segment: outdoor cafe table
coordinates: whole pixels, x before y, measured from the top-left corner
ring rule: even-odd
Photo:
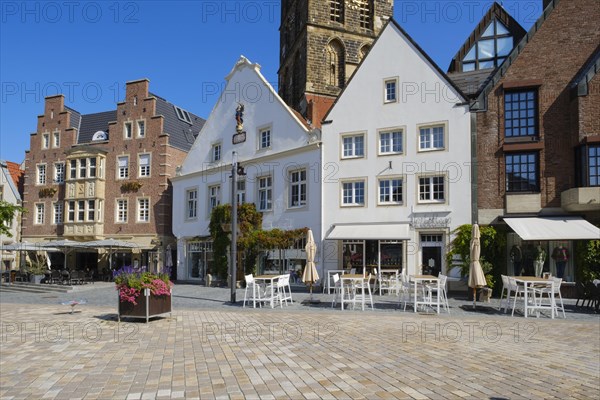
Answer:
[[[357,282],[363,282],[368,279],[367,277],[362,274],[345,274],[340,276],[341,290],[341,310],[345,309],[344,308],[344,301],[349,302],[353,300],[349,299],[345,300],[344,297],[345,290],[344,289],[344,282],[347,281],[351,285]],[[363,306],[364,311],[364,304],[365,298],[363,294],[362,298]]]
[[[418,306],[419,304],[430,305],[434,305],[429,301],[418,301],[418,287],[419,283],[430,282],[436,282],[437,285],[436,298],[437,313],[440,314],[440,304],[439,297],[440,293],[439,280],[438,278],[432,275],[411,275],[410,278],[411,281],[414,282],[414,312],[417,312]]]
[[[522,284],[524,288],[524,315],[527,319],[530,309],[550,309],[551,313],[551,318],[554,319],[555,308],[554,287],[554,280],[550,279],[545,279],[534,276],[514,276],[510,278],[513,278],[517,284]],[[528,297],[529,293],[528,288],[534,288],[536,284],[547,288],[550,283],[551,292],[549,292],[550,298],[550,304],[548,305],[536,304],[534,295],[534,301],[530,304]]]
[[[269,282],[270,282],[271,292],[270,298],[270,302],[271,308],[274,308],[275,290],[275,281],[281,276],[279,275],[258,275],[254,277],[255,282],[256,281],[261,281],[265,283],[265,285]]]

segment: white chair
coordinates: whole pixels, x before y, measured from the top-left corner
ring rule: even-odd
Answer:
[[[381,271],[381,277],[379,285],[380,295],[381,293],[387,291],[389,295],[390,293],[395,292],[395,294],[398,294],[400,289],[400,284],[398,275],[398,271],[394,271],[392,274],[388,269],[384,275],[384,271]]]
[[[372,274],[370,272],[369,275],[364,279],[358,282],[355,282],[352,288],[352,298],[353,310],[357,302],[361,302],[363,312],[365,308],[365,304],[368,295],[370,303],[372,309],[374,309],[371,289],[370,282]]]
[[[446,288],[447,282],[447,276],[442,274],[438,274],[439,284],[439,297],[440,303],[446,310],[450,314]],[[433,305],[433,296],[438,295],[437,290],[438,292],[438,284],[429,284],[425,286],[426,293],[426,297],[430,305]]]
[[[513,309],[512,310],[511,316],[514,316],[514,312],[516,307],[517,298],[520,296],[523,297],[525,292],[524,293],[525,288],[523,285],[519,285],[514,278],[510,277],[508,277],[509,284],[511,292],[512,291],[514,291]]]
[[[289,275],[280,275],[277,280],[275,284],[276,284],[276,294],[275,292],[276,299],[273,301],[279,301],[281,307],[283,307],[283,304],[288,305],[288,301],[290,298],[286,292],[286,288],[289,284]]]
[[[247,300],[252,302],[255,309],[257,301],[260,307],[263,300],[261,293],[261,289],[258,283],[254,279],[252,274],[248,274],[250,275],[245,275],[246,289],[245,287],[244,296],[243,307],[246,307]],[[248,298],[248,291],[251,290],[251,296],[252,297]]]
[[[503,285],[498,310],[502,309],[503,302],[505,302],[504,307],[504,312],[506,313],[508,307],[511,299],[511,295],[515,292],[515,295],[517,290],[516,281],[513,286],[509,280],[509,277],[505,275],[501,275]]]
[[[338,296],[339,296],[341,301],[341,283],[340,276],[337,272],[332,276],[333,284],[334,282],[333,287],[331,287],[334,291],[334,297],[332,301],[332,308],[336,307]]]
[[[549,302],[552,309],[553,314],[558,317],[558,310],[562,311],[563,315],[563,318],[566,318],[563,301],[561,296],[560,287],[562,283],[562,278],[552,277],[553,285],[550,282],[547,286],[535,288],[533,289],[535,297],[536,305],[542,305],[543,300],[545,295]],[[557,303],[557,295],[560,302],[560,307]]]

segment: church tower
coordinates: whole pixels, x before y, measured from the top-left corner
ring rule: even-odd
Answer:
[[[280,45],[279,94],[289,106],[298,111],[316,127],[320,127],[321,121],[365,55],[387,21],[393,15],[393,0],[282,0],[280,32]]]

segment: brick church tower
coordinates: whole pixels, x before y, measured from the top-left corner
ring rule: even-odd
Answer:
[[[320,127],[323,118],[365,55],[387,21],[393,15],[393,0],[282,0],[280,38],[279,94],[289,106],[298,111],[316,127]]]

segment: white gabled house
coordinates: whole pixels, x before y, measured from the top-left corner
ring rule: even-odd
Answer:
[[[173,232],[177,239],[177,280],[202,281],[211,270],[212,246],[209,229],[211,209],[217,204],[231,203],[231,169],[233,152],[236,152],[238,162],[245,170],[247,176],[238,178],[238,202],[256,203],[257,209],[263,213],[263,228],[294,229],[308,227],[312,229],[316,238],[321,237],[320,136],[319,131],[313,130],[293,111],[284,103],[260,72],[260,65],[252,63],[242,56],[226,79],[226,85],[219,99],[179,170],[178,176],[173,179]],[[246,141],[233,145],[232,138],[236,131],[236,110],[240,104],[244,106],[243,117],[243,129],[246,133]],[[303,250],[286,252],[285,270],[298,268],[305,256]],[[265,264],[266,258],[260,261]]]
[[[357,268],[356,272],[404,268],[411,274],[423,272],[447,272],[444,258],[452,230],[462,224],[471,223],[471,186],[470,177],[471,159],[470,114],[463,94],[394,20],[390,20],[326,117],[322,127],[324,177],[323,182],[323,240],[324,266],[326,270]]]

